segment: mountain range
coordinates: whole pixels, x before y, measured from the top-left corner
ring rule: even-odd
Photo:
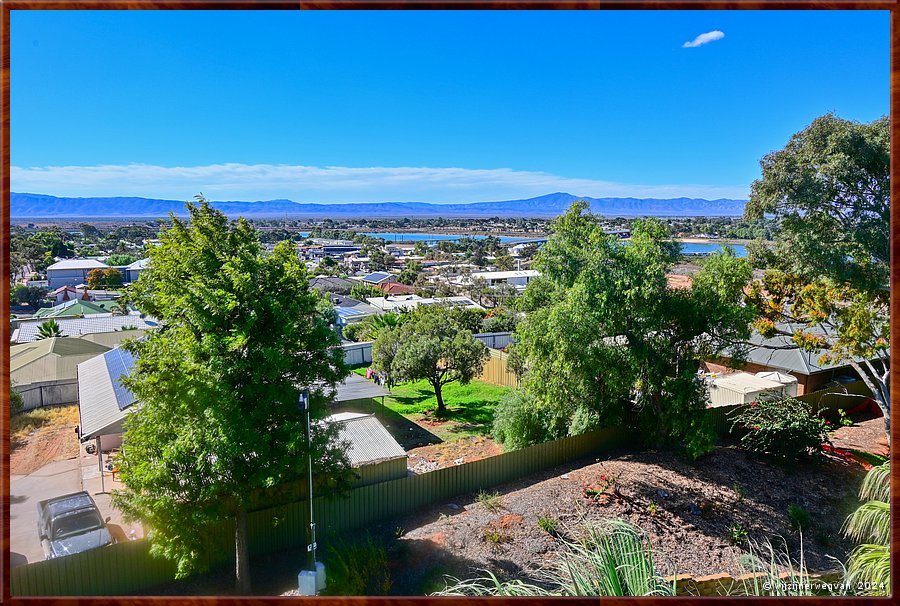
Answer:
[[[593,212],[606,216],[741,216],[746,200],[724,199],[709,200],[693,198],[658,199],[654,198],[594,198],[563,193],[554,193],[527,199],[491,202],[443,204],[407,202],[331,204],[296,203],[285,199],[252,202],[230,201],[213,201],[212,206],[231,216],[351,219],[356,218],[427,218],[552,217],[562,214],[574,200],[588,201]],[[10,217],[21,219],[37,218],[144,217],[149,218],[164,217],[171,212],[179,216],[187,215],[183,201],[127,197],[72,198],[26,193],[11,193]]]

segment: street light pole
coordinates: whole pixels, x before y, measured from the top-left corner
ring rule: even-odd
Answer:
[[[311,558],[310,563],[310,570],[316,571],[316,543],[313,499],[311,441],[311,427],[309,399],[309,391],[305,389],[299,394],[298,407],[299,411],[305,411],[307,424],[306,430],[308,461],[308,494],[309,512],[310,542],[307,547],[309,553]]]

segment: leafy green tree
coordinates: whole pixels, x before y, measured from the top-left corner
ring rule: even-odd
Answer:
[[[37,340],[48,338],[63,337],[67,336],[62,333],[62,331],[55,319],[50,319],[45,321],[38,327],[38,331],[36,337]]]
[[[474,338],[471,331],[459,324],[452,309],[441,306],[418,307],[408,314],[402,324],[396,328],[381,331],[373,347],[373,367],[377,370],[389,373],[393,380],[408,381],[424,379],[432,386],[437,402],[437,413],[444,416],[447,411],[442,395],[442,386],[452,382],[466,384],[479,374],[489,354],[484,344]]]
[[[636,220],[630,244],[604,233],[600,217],[586,212],[587,203],[577,202],[551,224],[553,233],[534,261],[542,279],[530,282],[520,303],[527,314],[517,328],[517,343],[511,363],[522,371],[523,386],[543,415],[545,440],[576,434],[604,425],[623,423],[636,417],[644,429],[641,433],[656,444],[670,439],[682,442],[692,458],[712,447],[713,433],[705,413],[707,400],[705,387],[697,375],[699,361],[728,347],[734,339],[747,337],[754,310],[743,304],[743,288],[751,276],[750,266],[729,249],[710,258],[695,278],[691,289],[677,289],[667,286],[666,273],[680,259],[680,244],[671,241],[666,227],[657,220]]]
[[[36,309],[48,298],[48,290],[41,287],[17,285],[11,292],[14,300],[16,304],[26,304],[35,309]]]
[[[515,262],[513,258],[508,254],[504,254],[496,257],[494,263],[495,266],[498,271],[509,271],[515,269]]]
[[[865,125],[828,114],[813,121],[807,128],[791,137],[785,148],[767,155],[761,160],[762,178],[753,183],[745,213],[750,219],[772,214],[780,223],[773,250],[766,263],[771,269],[754,291],[754,301],[763,315],[758,328],[765,335],[783,334],[791,337],[798,348],[822,353],[820,363],[849,363],[865,382],[884,414],[885,432],[890,435],[889,348],[889,204],[890,128],[887,116]]]
[[[23,396],[12,385],[10,388],[10,416],[12,416],[21,413],[24,409],[24,403]]]
[[[422,271],[422,266],[420,262],[416,261],[409,261],[398,276],[398,281],[403,284],[412,285],[415,283],[417,278]]]
[[[123,277],[120,271],[114,268],[109,268],[103,270],[103,284],[106,286],[121,286],[123,282]]]
[[[385,292],[377,288],[365,283],[360,282],[352,285],[350,292],[350,297],[359,301],[365,301],[369,298],[385,297]]]
[[[255,231],[245,219],[231,222],[200,196],[197,203],[188,203],[189,224],[172,216],[172,225],[160,232],[160,245],[149,248],[150,266],[130,288],[129,297],[141,310],[159,319],[162,327],[140,340],[127,341],[125,347],[137,356],[132,374],[123,381],[142,405],[126,418],[122,452],[117,462],[125,489],[114,493],[113,503],[129,517],[143,521],[150,529],[151,553],[176,561],[179,577],[201,568],[209,537],[227,520],[234,520],[236,586],[239,593],[250,592],[247,512],[277,497],[306,475],[307,453],[311,453],[318,494],[333,494],[347,486],[348,462],[333,424],[312,423],[311,450],[307,447],[305,415],[297,410],[298,392],[308,389],[312,417],[326,416],[335,385],[347,375],[336,333],[319,311],[317,296],[309,291],[307,271],[288,242],[277,244],[272,254],[264,254]]]
[[[116,254],[109,256],[106,260],[106,264],[110,266],[126,266],[131,264],[139,260],[138,258],[132,255],[126,254]]]

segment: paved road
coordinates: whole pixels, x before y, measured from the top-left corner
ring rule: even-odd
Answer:
[[[37,533],[37,503],[42,500],[82,490],[81,470],[79,458],[53,462],[26,476],[12,474],[10,485],[10,565],[15,566],[45,559]]]

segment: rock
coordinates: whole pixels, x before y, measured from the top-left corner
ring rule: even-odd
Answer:
[[[657,495],[661,498],[665,498],[664,499],[669,497],[669,493],[666,491],[661,489],[657,491]]]
[[[458,505],[454,503],[450,503],[446,505],[448,508],[456,510],[460,509],[459,505]]]
[[[697,516],[702,515],[702,510],[695,504],[690,502],[689,506],[689,510],[692,515],[696,515]]]

